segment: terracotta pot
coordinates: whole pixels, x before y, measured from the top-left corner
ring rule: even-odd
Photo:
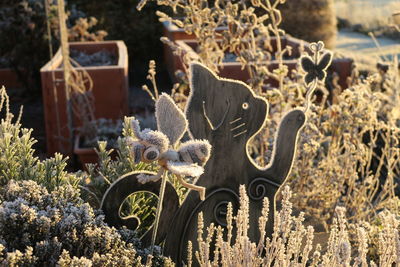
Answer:
[[[240,62],[232,61],[220,64],[219,69],[219,76],[226,78],[234,79],[239,80],[246,82],[251,78],[247,70],[248,69],[242,69],[242,66]],[[289,76],[291,71],[296,68],[300,54],[299,50],[302,45],[302,41],[291,37],[289,38],[282,38],[281,41],[283,47],[288,46],[292,47],[292,57],[287,59],[283,60],[283,64],[287,66],[289,70]],[[190,57],[194,59],[199,58],[199,56],[196,52],[198,44],[197,41],[192,39],[193,40],[180,40],[175,43],[186,53],[190,54]],[[183,70],[183,62],[179,56],[175,56],[175,61],[177,61],[176,68],[177,68],[174,72],[177,70]],[[271,71],[277,68],[279,64],[277,60],[271,60],[267,67]],[[277,86],[278,82],[273,79],[269,79],[265,81],[267,85],[273,86]],[[276,42],[274,38],[271,40],[272,54],[276,49]]]
[[[289,77],[291,76],[291,72],[297,67],[303,46],[307,52],[309,43],[305,41],[289,36],[281,38],[282,47],[290,46],[292,51],[291,56],[283,60],[283,64],[287,66],[289,70]],[[336,72],[339,76],[339,84],[343,90],[347,87],[347,78],[351,75],[353,60],[349,58],[342,58],[338,59],[333,59],[332,63],[327,72]],[[219,76],[244,81],[242,82],[247,82],[250,78],[249,74],[246,69],[242,69],[241,63],[235,61],[233,62],[225,62],[220,65]],[[180,40],[175,43],[186,53],[191,55],[189,56],[195,60],[199,58],[199,56],[196,52],[198,44],[197,41],[192,39],[193,40]],[[171,72],[175,72],[178,70],[184,70],[183,63],[179,56],[175,55],[175,65]],[[271,60],[268,65],[268,69],[271,71],[277,68],[279,64],[277,60]],[[271,86],[275,87],[278,86],[278,82],[272,78],[265,81],[266,87]],[[272,55],[276,50],[276,38],[271,39]]]
[[[351,76],[353,67],[354,60],[349,58],[334,58],[329,68],[328,67],[328,72],[334,72],[338,74],[339,76],[339,80],[338,82],[342,90],[347,89],[348,87],[348,81],[347,83],[348,77],[350,77]]]
[[[75,137],[74,142],[74,146],[73,153],[77,156],[80,163],[84,170],[87,170],[86,165],[87,164],[89,163],[98,164],[99,160],[99,158],[97,152],[96,152],[94,147],[83,147],[81,146],[82,142],[82,137],[78,133]],[[115,149],[111,152],[110,156],[112,160],[116,160],[118,155],[117,151]]]
[[[74,146],[74,154],[76,154],[80,163],[81,163],[83,168],[86,170],[86,164],[91,163],[97,164],[99,159],[99,158],[94,148],[83,148],[80,146],[81,142],[81,137],[82,136],[78,135],[75,137]]]
[[[167,21],[162,22],[163,26],[163,33],[165,37],[174,42],[181,40],[191,40],[195,39],[195,35],[187,33],[182,29]],[[167,44],[163,44],[164,56],[164,60],[166,63],[168,69],[169,75],[172,81],[177,82],[174,70],[176,70],[179,63],[174,55],[172,50]],[[221,32],[227,29],[227,27],[220,27],[216,29],[216,32]]]
[[[116,56],[117,60],[117,64],[108,66],[92,66],[77,68],[77,70],[84,69],[91,77],[93,81],[93,89],[92,93],[94,98],[95,118],[121,119],[128,114],[128,57],[126,45],[121,41],[104,41],[102,42],[76,42],[70,43],[70,48],[90,54],[103,50],[108,50]],[[59,49],[52,60],[42,67],[41,72],[43,100],[45,113],[46,129],[47,152],[49,156],[53,155],[56,151],[68,155],[72,155],[73,150],[72,137],[69,132],[68,127],[66,106],[66,98],[63,80],[63,73],[61,68],[62,62],[61,52]],[[74,118],[73,123],[73,128],[75,129],[80,126],[79,118]],[[59,114],[59,124],[57,124],[57,110]],[[55,96],[56,92],[57,98]]]
[[[6,89],[15,88],[21,88],[23,85],[19,82],[18,77],[16,73],[13,69],[9,68],[0,68],[0,87],[4,85]]]

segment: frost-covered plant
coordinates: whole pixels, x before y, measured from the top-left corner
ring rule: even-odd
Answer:
[[[297,216],[292,216],[291,191],[286,185],[282,193],[283,197],[281,210],[275,213],[274,224],[272,236],[266,236],[265,228],[268,217],[268,199],[264,200],[262,214],[259,219],[260,238],[257,242],[249,239],[247,231],[249,227],[249,202],[244,186],[240,186],[240,206],[235,217],[230,203],[227,207],[227,232],[219,226],[211,225],[204,229],[202,215],[199,214],[197,248],[193,260],[193,245],[189,240],[187,265],[191,267],[195,259],[200,266],[313,266],[376,266],[368,250],[372,247],[369,236],[372,232],[370,227],[364,227],[360,225],[350,225],[346,220],[344,208],[340,207],[336,209],[336,216],[331,227],[329,238],[320,244],[315,244],[315,241],[320,241],[312,226],[305,226],[303,213]],[[400,263],[399,240],[399,220],[395,215],[388,212],[382,212],[380,216],[384,222],[377,234],[379,241],[376,255],[379,266],[394,266]],[[355,243],[351,243],[349,237],[349,227],[354,227],[357,232]]]
[[[11,180],[33,180],[51,190],[63,184],[68,184],[75,185],[80,181],[78,177],[65,171],[66,164],[67,159],[60,154],[55,154],[54,158],[49,158],[45,160],[41,161],[38,157],[34,156],[34,149],[31,147],[36,143],[35,139],[31,137],[32,130],[23,128],[20,123],[20,116],[22,116],[22,109],[19,117],[13,122],[14,115],[9,111],[9,99],[4,87],[0,89],[0,109],[4,115],[0,122],[0,187],[5,185]]]
[[[114,54],[109,51],[104,49],[94,53],[90,54],[83,52],[85,51],[74,50],[76,49],[71,49],[71,58],[77,62],[80,66],[106,66],[115,65],[117,61],[117,60]]]
[[[141,260],[133,246],[139,243],[127,229],[117,230],[106,225],[103,221],[103,216],[98,214],[86,203],[79,198],[79,191],[68,185],[59,187],[51,193],[33,181],[16,182],[12,180],[0,191],[0,238],[2,246],[2,253],[0,259],[2,265],[13,266],[20,266],[24,264],[31,266],[69,266],[74,263],[78,266],[84,264],[94,266],[141,266]],[[157,257],[157,261],[162,259]]]
[[[88,122],[91,124],[93,124],[96,126],[88,126],[92,129],[94,129],[94,131],[89,132],[84,136],[83,141],[83,147],[97,147],[98,142],[107,142],[107,146],[110,148],[117,148],[117,139],[121,136],[122,132],[123,125],[121,120],[114,121],[111,119],[107,119],[101,118],[99,119]],[[85,132],[87,131],[82,131]]]
[[[315,218],[322,223],[324,228],[328,229],[334,215],[334,209],[338,204],[345,206],[348,217],[351,221],[373,220],[382,208],[389,208],[396,213],[398,209],[398,200],[395,194],[399,172],[398,129],[396,124],[400,113],[395,104],[398,100],[399,75],[397,71],[398,63],[393,62],[387,70],[362,80],[355,76],[349,89],[340,94],[342,90],[335,88],[332,92],[334,100],[326,108],[328,92],[323,83],[318,82],[316,89],[323,92],[321,104],[313,106],[307,114],[309,118],[305,128],[301,134],[298,160],[294,162],[290,181],[295,195],[294,202],[296,209],[305,211],[307,220]],[[253,79],[249,83],[258,94],[264,96],[270,104],[270,117],[265,129],[255,138],[248,148],[259,164],[263,166],[270,160],[276,128],[283,114],[294,107],[305,104],[306,87],[302,80],[303,74],[300,69],[294,71],[290,78],[284,65],[271,73],[264,72],[265,64],[270,58],[267,48],[270,40],[269,36],[281,36],[283,32],[279,30],[280,14],[278,8],[280,1],[251,1],[247,3],[226,1],[177,1],[158,1],[158,5],[165,5],[182,14],[182,19],[173,18],[163,13],[158,12],[161,21],[168,21],[192,34],[198,39],[200,60],[215,71],[222,61],[225,52],[234,52],[242,65],[248,69]],[[275,76],[279,82],[279,86],[263,93],[261,89],[265,78]],[[283,56],[287,51],[277,43],[275,58],[282,63]],[[253,7],[260,7],[266,11],[262,17]],[[217,30],[219,26],[227,26],[227,29]],[[173,46],[169,40],[163,40]],[[142,1],[139,8],[146,2]]]
[[[328,48],[334,48],[335,46],[337,31],[337,27],[336,14],[334,4],[335,0],[289,0],[279,8],[282,14],[282,23],[281,27],[288,33],[298,38],[311,42],[323,41]]]
[[[387,70],[371,76],[364,80],[356,76],[350,88],[335,96],[336,100],[334,105],[327,106],[323,97],[321,105],[312,105],[307,113],[308,119],[306,125],[301,134],[298,144],[298,155],[289,178],[289,182],[294,194],[293,202],[296,210],[304,211],[306,220],[314,224],[320,230],[327,230],[332,223],[336,205],[343,205],[346,209],[346,215],[351,222],[364,221],[374,221],[378,212],[386,208],[397,214],[400,203],[396,195],[399,191],[397,187],[399,174],[399,152],[398,143],[400,137],[398,127],[400,119],[398,91],[400,80],[396,67],[398,63],[387,64]],[[302,71],[298,70],[294,81],[286,81],[282,91],[278,90],[268,90],[265,94],[270,104],[271,114],[268,124],[266,134],[255,140],[248,148],[262,166],[270,160],[276,127],[284,114],[295,106],[304,105],[306,100],[302,93],[308,88],[304,85]],[[318,90],[326,90],[319,80],[316,84]]]
[[[399,175],[399,146],[400,134],[399,129],[396,125],[399,119],[397,106],[398,88],[400,80],[396,70],[392,66],[389,72],[381,76],[377,75],[355,85],[337,96],[338,103],[325,108],[313,106],[308,114],[308,121],[301,135],[297,160],[289,177],[290,185],[294,192],[293,202],[297,209],[305,212],[308,216],[316,218],[326,227],[332,222],[334,207],[340,205],[345,206],[347,216],[350,221],[373,221],[379,211],[386,208],[397,214],[399,209],[399,200],[396,195]]]
[[[285,0],[247,1],[241,2],[221,0],[217,1],[207,1],[170,0],[166,1],[157,1],[157,5],[170,7],[175,17],[170,16],[163,12],[157,11],[160,21],[167,21],[195,37],[198,43],[199,61],[211,69],[218,72],[220,65],[224,60],[226,53],[234,54],[236,58],[249,73],[251,78],[248,82],[257,92],[261,92],[261,88],[265,80],[271,78],[277,81],[282,88],[283,80],[288,73],[288,69],[282,62],[284,56],[290,55],[290,48],[283,47],[281,37],[285,34],[279,27],[282,18],[278,9],[279,5],[285,3]],[[175,52],[181,55],[187,66],[193,59],[189,54],[183,54],[179,49]],[[273,57],[278,61],[278,67],[272,71],[268,67],[268,63]],[[163,36],[162,41],[176,50],[175,44]],[[140,11],[148,0],[142,0],[137,7]]]
[[[101,30],[94,32],[90,32],[90,31],[93,27],[97,25],[98,21],[95,17],[88,17],[90,18],[83,17],[79,17],[79,18],[75,20],[75,25],[72,26],[68,31],[68,40],[71,41],[103,41],[104,39],[108,34],[105,30]]]

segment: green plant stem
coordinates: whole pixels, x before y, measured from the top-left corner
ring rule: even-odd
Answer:
[[[158,228],[159,220],[161,214],[164,195],[166,185],[167,177],[167,173],[164,169],[162,176],[162,178],[158,200],[156,214],[155,220],[153,228],[152,238],[151,245],[151,255],[153,254],[157,233]]]

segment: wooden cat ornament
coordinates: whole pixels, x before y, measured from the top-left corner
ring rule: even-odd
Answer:
[[[268,197],[271,205],[269,215],[268,231],[272,232],[276,193],[285,180],[290,171],[295,151],[297,135],[305,122],[305,114],[300,110],[293,110],[284,116],[280,124],[274,147],[273,157],[270,164],[264,168],[258,167],[248,154],[247,147],[249,140],[259,132],[265,124],[268,112],[268,103],[262,98],[254,95],[253,91],[245,84],[239,81],[220,78],[201,64],[196,63],[191,65],[191,92],[186,111],[186,116],[189,122],[189,130],[193,138],[208,140],[212,146],[211,156],[206,165],[204,174],[198,178],[196,185],[206,187],[206,200],[201,202],[195,192],[190,192],[176,214],[170,230],[171,234],[167,234],[164,250],[166,254],[179,261],[185,259],[188,241],[191,240],[195,249],[197,234],[197,218],[199,212],[203,212],[204,224],[208,225],[212,222],[223,226],[227,223],[225,217],[228,202],[232,202],[235,211],[239,204],[239,185],[244,184],[247,188],[250,201],[250,219],[251,225],[248,233],[253,240],[258,240],[258,218],[261,214],[263,197]]]
[[[171,257],[179,267],[185,261],[188,241],[192,241],[194,250],[197,250],[197,220],[199,212],[203,212],[204,224],[226,225],[226,215],[227,205],[230,201],[236,211],[239,204],[239,185],[244,184],[247,188],[250,201],[250,224],[249,235],[252,240],[258,240],[258,218],[261,214],[263,198],[268,197],[270,201],[270,208],[267,232],[272,233],[273,220],[275,207],[275,196],[288,175],[291,167],[295,151],[297,135],[305,122],[305,115],[303,111],[295,109],[286,114],[281,121],[275,142],[272,160],[269,165],[263,168],[257,166],[248,154],[247,147],[250,140],[264,127],[268,112],[268,103],[262,98],[255,95],[247,85],[239,81],[220,78],[207,68],[199,63],[193,63],[190,68],[191,88],[190,96],[186,109],[186,116],[188,120],[190,134],[193,138],[208,140],[212,147],[212,153],[204,168],[204,173],[196,180],[196,185],[206,188],[206,200],[201,201],[198,192],[192,190],[187,195],[182,204],[178,207],[176,195],[170,185],[164,200],[165,213],[161,217],[158,242],[165,238],[164,249],[164,254]],[[160,182],[141,185],[137,183],[135,175],[131,175],[128,182],[113,186],[113,194],[105,194],[106,203],[115,203],[111,205],[103,205],[103,209],[106,215],[106,219],[109,223],[115,221],[121,225],[125,223],[117,218],[119,208],[124,198],[133,193],[144,189],[157,192]],[[113,220],[107,220],[107,217],[113,217]]]

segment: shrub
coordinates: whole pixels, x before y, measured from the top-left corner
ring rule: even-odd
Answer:
[[[400,138],[398,124],[399,118],[396,89],[399,85],[400,80],[395,66],[392,65],[387,73],[374,76],[349,88],[337,97],[337,103],[326,108],[314,106],[308,113],[308,121],[301,134],[298,146],[298,157],[294,164],[289,179],[290,185],[294,193],[293,203],[297,209],[303,211],[309,216],[317,219],[328,229],[334,215],[334,209],[338,204],[345,207],[349,221],[374,221],[378,212],[384,209],[388,209],[398,215],[400,204],[398,197]]]
[[[305,211],[307,219],[313,218],[322,223],[326,230],[331,223],[334,216],[334,208],[339,204],[345,205],[349,220],[374,220],[376,213],[386,207],[397,213],[399,203],[394,191],[398,180],[399,134],[394,115],[397,98],[396,89],[400,80],[396,64],[392,63],[387,71],[372,75],[363,81],[355,72],[351,86],[340,95],[341,89],[333,88],[332,92],[335,103],[327,103],[328,89],[320,82],[316,89],[323,92],[323,97],[307,114],[309,119],[299,139],[299,155],[289,179],[295,195],[294,202],[296,209]],[[282,5],[283,1],[253,1],[240,4],[233,2],[219,1],[212,3],[205,1],[158,1],[158,5],[167,5],[177,13],[182,12],[183,18],[171,17],[161,12],[157,13],[162,21],[170,21],[187,32],[195,35],[198,40],[200,60],[215,71],[226,51],[233,51],[244,68],[248,69],[252,77],[248,82],[256,93],[266,98],[270,104],[269,120],[265,128],[250,144],[249,151],[260,165],[264,166],[270,161],[276,129],[283,115],[294,107],[304,106],[307,100],[304,96],[309,88],[304,85],[302,71],[298,70],[293,73],[291,78],[283,65],[272,71],[265,70],[265,64],[272,55],[267,50],[270,36],[280,36],[282,32],[279,27],[281,9],[283,21],[298,17],[313,26],[305,26],[299,22],[292,24],[314,31],[314,15],[320,19],[321,28],[326,28],[326,22],[330,25],[327,30],[335,31],[333,1],[288,1]],[[279,81],[279,86],[263,92],[262,86],[267,77],[272,77]],[[287,48],[282,47],[274,54],[281,63],[284,54],[288,52]],[[220,34],[215,28],[226,25],[229,27]],[[309,16],[301,14],[303,9],[313,13]],[[256,12],[257,8],[264,10],[265,17]],[[285,14],[285,9],[292,10],[293,14]],[[183,55],[188,63],[191,59]],[[163,39],[169,44],[175,46],[170,41]],[[143,0],[140,5],[146,4]]]
[[[288,33],[294,36],[305,40],[311,42],[323,41],[327,48],[334,48],[336,40],[337,28],[335,9],[333,0],[289,0],[279,8],[282,14],[282,23],[281,27]]]
[[[58,154],[53,158],[42,161],[33,156],[34,152],[32,146],[36,141],[30,137],[31,131],[21,127],[19,120],[13,122],[13,116],[9,111],[9,100],[4,87],[0,91],[0,109],[5,114],[0,123],[0,260],[1,266],[69,266],[73,265],[80,266],[84,265],[97,266],[139,266],[147,259],[148,266],[162,264],[165,259],[160,256],[160,249],[156,247],[153,259],[147,258],[150,250],[141,248],[139,240],[134,232],[124,228],[116,230],[107,226],[103,221],[103,216],[86,202],[81,199],[81,192],[78,187],[84,188],[86,173],[69,173],[64,170],[67,159]],[[114,172],[117,177],[125,173],[128,159],[112,164],[108,162],[109,151],[105,150],[105,146],[100,145],[100,153],[105,164],[100,170],[109,169],[105,174],[111,179]]]
[[[264,200],[262,215],[259,220],[260,239],[256,242],[250,240],[247,234],[249,227],[249,202],[244,186],[240,186],[240,205],[237,216],[233,217],[232,207],[229,203],[227,218],[227,233],[219,226],[209,225],[205,230],[201,214],[199,215],[198,232],[195,254],[196,259],[200,266],[344,266],[377,266],[371,257],[376,257],[376,262],[381,266],[392,266],[399,264],[400,256],[398,248],[399,242],[398,226],[400,222],[395,215],[387,212],[379,213],[382,224],[378,227],[369,225],[350,225],[346,220],[344,208],[340,207],[336,208],[336,216],[331,227],[329,237],[326,244],[313,244],[316,235],[312,226],[305,226],[303,212],[298,216],[292,216],[292,206],[290,202],[291,192],[287,185],[283,191],[282,209],[275,214],[273,233],[271,237],[265,236],[265,226],[268,219],[268,199]],[[189,241],[188,250],[188,266],[192,266],[193,259],[192,245]],[[378,236],[378,242],[374,245],[371,239],[373,235]],[[351,229],[355,230],[354,240],[350,239]],[[231,236],[233,232],[237,233],[236,237]],[[373,251],[375,255],[370,253],[369,248]]]
[[[125,229],[118,230],[108,227],[103,221],[103,216],[98,214],[86,203],[79,198],[79,191],[69,185],[61,186],[49,193],[45,188],[32,181],[26,181],[16,182],[12,180],[0,191],[0,230],[1,254],[0,261],[2,265],[13,266],[72,266],[90,266],[141,266],[140,260],[132,242],[138,243],[137,239],[133,238],[133,233]],[[158,262],[162,259],[155,258]]]
[[[281,37],[285,34],[279,27],[281,20],[281,16],[277,7],[286,0],[249,1],[245,2],[220,1],[210,2],[205,0],[197,1],[180,0],[176,1],[168,1],[156,1],[159,6],[168,6],[172,12],[172,16],[159,10],[156,13],[161,21],[167,21],[195,37],[198,43],[197,52],[200,56],[197,60],[216,72],[220,71],[217,66],[222,63],[227,53],[233,54],[236,61],[241,63],[242,67],[248,71],[250,76],[248,82],[257,93],[261,93],[265,81],[270,78],[278,82],[281,89],[288,71],[287,66],[283,65],[282,59],[290,54],[290,49],[283,47]],[[160,40],[170,46],[177,55],[181,56],[186,68],[193,59],[190,54],[185,54],[171,41],[164,37]],[[278,66],[273,70],[268,69],[268,63],[273,57],[278,61]],[[148,0],[142,0],[138,5],[138,9],[142,9]],[[272,37],[276,37],[276,49],[273,49]]]
[[[26,129],[22,127],[19,121],[23,111],[14,123],[13,116],[9,110],[9,100],[4,87],[0,89],[0,110],[4,115],[0,122],[0,187],[6,184],[11,180],[33,180],[43,185],[50,190],[54,189],[59,186],[65,184],[70,184],[76,186],[79,181],[78,177],[65,171],[67,163],[67,159],[60,154],[55,154],[55,158],[50,158],[43,161],[39,160],[34,154],[34,150],[32,147],[37,141],[31,137],[32,130]]]

